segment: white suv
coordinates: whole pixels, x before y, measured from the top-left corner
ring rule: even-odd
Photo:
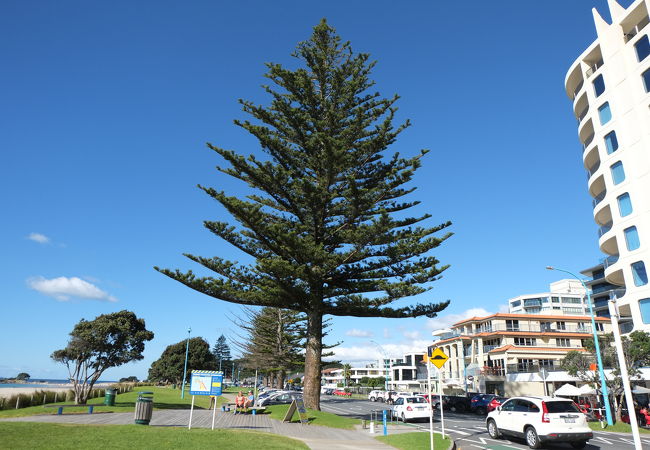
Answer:
[[[594,435],[588,425],[585,416],[573,401],[566,399],[550,397],[514,397],[504,403],[488,414],[486,421],[487,430],[491,438],[497,439],[503,435],[511,435],[524,438],[530,448],[539,449],[546,442],[568,442],[575,448],[583,448]]]
[[[368,395],[368,399],[373,402],[380,401],[384,402],[383,401],[384,397],[384,392],[380,390],[372,390]]]

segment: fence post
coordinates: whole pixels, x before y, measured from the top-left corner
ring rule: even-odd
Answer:
[[[16,404],[16,408],[14,409],[19,409],[20,401],[20,394],[17,398]]]

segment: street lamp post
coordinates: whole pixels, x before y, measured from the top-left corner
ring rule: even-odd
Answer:
[[[188,360],[189,344],[190,335],[191,331],[191,327],[189,327],[188,330],[188,335],[186,343],[186,350],[184,366],[183,378],[182,387],[181,398],[184,399],[185,386],[186,382],[187,364]]]
[[[562,269],[556,268],[551,266],[547,266],[547,270],[554,270],[566,273],[572,276],[582,284],[585,290],[589,307],[593,335],[600,379],[604,405],[605,405],[606,418],[609,426],[613,425],[612,415],[605,375],[601,355],[598,336],[597,333],[591,297],[589,290],[582,279],[578,277],[572,272]]]
[[[390,366],[390,358],[388,358],[387,354],[384,349],[380,344],[373,340],[369,341],[371,342],[377,346],[380,350],[382,354],[383,358],[383,362],[384,368],[386,372],[385,383],[385,390],[388,391],[389,368]]]

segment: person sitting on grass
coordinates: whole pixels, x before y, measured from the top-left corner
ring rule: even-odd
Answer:
[[[238,394],[235,399],[235,414],[239,414],[238,413],[241,408],[241,412],[243,415],[246,411],[246,398],[243,394],[242,391],[239,391]]]

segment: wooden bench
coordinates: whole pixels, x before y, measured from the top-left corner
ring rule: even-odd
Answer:
[[[80,405],[68,404],[66,405],[44,405],[45,408],[58,408],[56,414],[58,415],[62,415],[63,413],[63,408],[72,407],[88,407],[88,414],[93,414],[94,407],[103,406],[105,405]]]

